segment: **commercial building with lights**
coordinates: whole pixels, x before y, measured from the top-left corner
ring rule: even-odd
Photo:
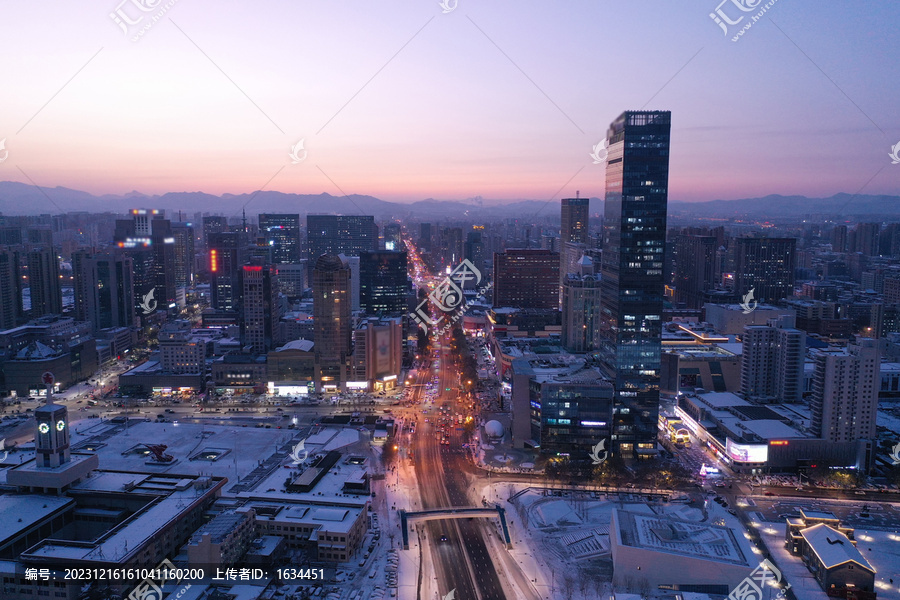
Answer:
[[[788,405],[760,405],[752,404],[732,393],[711,392],[678,396],[675,411],[682,424],[703,444],[735,472],[753,474],[789,472],[801,472],[820,463],[835,467],[867,469],[872,451],[870,440],[861,440],[836,442],[816,437],[809,430],[809,416],[799,407]]]
[[[537,447],[543,454],[566,455],[586,458],[596,444],[609,437],[611,430],[613,386],[599,370],[586,366],[586,360],[563,354],[552,357],[547,355],[533,359],[520,358],[512,361],[511,376],[512,442],[516,448]]]

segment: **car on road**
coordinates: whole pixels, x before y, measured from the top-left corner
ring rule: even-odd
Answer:
[[[448,540],[448,538],[446,534],[442,534],[439,541],[442,542],[447,542]]]
[[[775,496],[775,494],[769,491],[767,491],[763,494],[766,496]]]

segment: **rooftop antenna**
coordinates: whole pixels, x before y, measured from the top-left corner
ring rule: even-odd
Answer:
[[[577,190],[576,193],[576,199],[579,199],[580,197],[580,191]]]

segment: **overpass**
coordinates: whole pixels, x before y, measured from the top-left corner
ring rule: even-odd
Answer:
[[[404,550],[409,550],[409,531],[408,526],[410,522],[449,519],[465,519],[477,517],[499,517],[503,539],[508,549],[512,544],[505,515],[505,509],[497,505],[492,508],[457,508],[430,510],[414,512],[408,512],[404,510],[399,510],[402,533],[402,545]]]

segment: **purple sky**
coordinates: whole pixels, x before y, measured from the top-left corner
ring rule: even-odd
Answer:
[[[735,43],[709,17],[718,0],[495,2],[460,0],[456,9],[444,15],[437,1],[400,2],[274,1],[264,3],[179,0],[136,43],[129,40],[165,3],[142,13],[131,0],[121,5],[121,15],[145,17],[125,35],[109,16],[121,0],[81,2],[0,0],[0,33],[6,57],[0,64],[0,136],[9,154],[0,165],[0,179],[58,185],[100,193],[191,191],[242,193],[265,188],[296,193],[361,193],[401,202],[425,198],[548,199],[558,195],[603,195],[604,168],[588,156],[612,119],[625,109],[665,109],[673,111],[670,198],[678,201],[738,198],[776,193],[826,197],[835,193],[900,194],[900,168],[887,156],[900,140],[897,108],[900,97],[900,4],[884,2],[875,7],[847,1],[780,0]],[[732,19],[745,14],[733,2],[754,3],[758,0],[727,0],[720,10]],[[289,149],[303,138],[306,160],[292,165]]]

